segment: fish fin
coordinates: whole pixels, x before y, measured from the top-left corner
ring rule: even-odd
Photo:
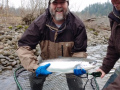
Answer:
[[[80,64],[76,64],[78,65],[75,65],[74,69],[82,69],[81,65]]]

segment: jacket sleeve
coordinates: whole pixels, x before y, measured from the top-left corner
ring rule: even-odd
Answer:
[[[20,40],[18,42],[19,49],[17,51],[18,56],[21,62],[21,63],[25,69],[30,70],[28,71],[33,71],[33,69],[35,69],[39,66],[37,65],[38,63],[37,58],[34,54],[32,50],[33,49],[34,49],[39,42],[40,38],[39,29],[35,23],[32,23],[29,27],[24,33]]]
[[[30,46],[31,49],[35,49],[36,45],[39,43],[41,36],[40,31],[38,26],[33,22],[29,27],[24,33],[21,38],[18,42],[18,46],[20,47],[21,46]]]
[[[73,57],[87,57],[86,49],[87,47],[87,36],[85,27],[83,27],[79,26],[75,33],[77,34],[74,34],[74,45],[72,49],[73,55]]]
[[[35,71],[33,70],[38,68],[38,62],[37,58],[34,54],[34,53],[30,48],[29,46],[21,46],[23,47],[19,47],[19,49],[17,51],[18,56],[20,60],[23,67],[28,70],[33,72]]]
[[[113,40],[115,37],[114,38],[112,34],[114,33],[111,33],[111,36],[110,36],[108,44],[106,57],[104,58],[102,66],[100,68],[107,74],[113,67],[116,62],[119,58],[118,52],[116,51],[114,43],[114,40]],[[111,30],[112,30],[112,24],[110,24],[111,26]],[[111,23],[111,22],[110,21],[110,23]],[[112,31],[111,31],[111,32],[112,32]]]

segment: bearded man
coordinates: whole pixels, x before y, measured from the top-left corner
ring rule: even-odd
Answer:
[[[87,57],[86,49],[87,47],[87,39],[86,30],[84,25],[80,19],[69,10],[69,0],[49,0],[48,7],[45,12],[36,19],[28,28],[24,33],[20,40],[18,42],[19,50],[18,48],[17,53],[21,62],[22,66],[29,71],[33,72],[33,74],[29,77],[33,79],[29,81],[37,82],[31,85],[32,90],[42,90],[43,84],[45,80],[46,77],[50,74],[52,74],[52,72],[47,71],[46,68],[49,67],[50,64],[48,64],[44,66],[40,66],[38,65],[38,61],[36,57],[32,51],[32,49],[35,49],[37,44],[39,44],[41,49],[41,52],[40,57],[44,60],[48,59],[57,58],[61,56],[66,57]],[[68,74],[66,75],[68,84],[69,90],[81,90],[81,88],[78,82],[80,81],[80,77],[79,79],[75,77],[67,78],[72,74]],[[74,69],[74,74],[78,76],[79,75],[81,75],[85,73],[85,70],[83,69]]]

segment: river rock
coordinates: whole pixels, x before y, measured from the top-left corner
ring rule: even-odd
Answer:
[[[10,59],[14,59],[14,56],[10,55],[12,56],[9,56]]]
[[[3,55],[6,56],[10,56],[12,54],[8,51],[4,51]]]
[[[16,64],[20,64],[20,61],[19,60],[15,61],[18,63]]]
[[[1,62],[5,62],[6,59],[1,59]]]
[[[4,70],[12,70],[12,66],[6,66],[8,67],[3,67]]]
[[[12,66],[14,66],[18,63],[15,61],[13,63],[12,61]]]
[[[3,49],[5,47],[2,45],[0,45],[0,49]]]
[[[2,73],[2,68],[0,66],[0,73]]]
[[[11,35],[7,35],[6,38],[7,39],[12,40],[12,36]]]
[[[0,59],[5,59],[5,58],[1,53],[0,55]]]
[[[4,35],[2,36],[0,36],[0,40],[1,42],[4,38]]]
[[[6,65],[8,63],[5,61],[0,63],[2,63],[2,65]]]

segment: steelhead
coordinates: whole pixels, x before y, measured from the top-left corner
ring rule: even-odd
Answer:
[[[62,58],[58,58],[52,59],[44,60],[38,65],[41,66],[45,65],[49,63],[50,63],[50,66],[46,69],[51,72],[68,73],[73,73],[74,68],[82,69],[80,68],[82,68],[86,70],[87,72],[87,70],[95,68],[96,66],[97,61],[88,59],[86,58],[71,57],[60,57]]]

